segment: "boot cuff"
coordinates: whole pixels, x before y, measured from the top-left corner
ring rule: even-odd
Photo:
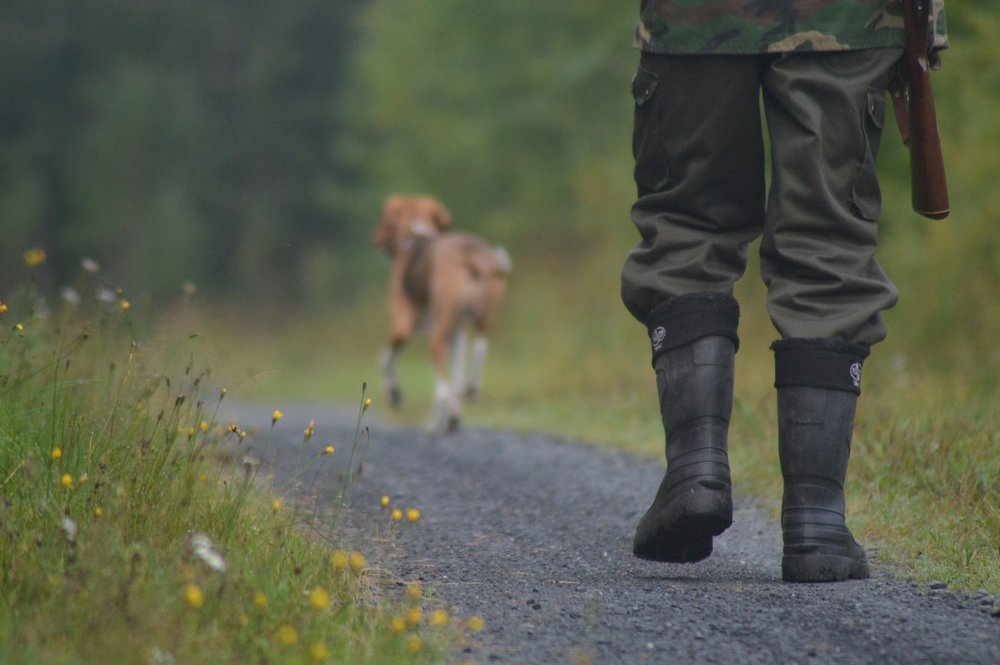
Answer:
[[[869,354],[869,347],[834,338],[792,338],[774,342],[771,347],[775,354],[775,388],[799,386],[837,390],[859,394],[863,361]]]
[[[654,361],[661,353],[690,344],[704,336],[722,336],[731,339],[738,350],[739,343],[737,332],[740,312],[738,302],[728,294],[711,292],[700,292],[675,297],[655,307],[646,322],[652,346]]]

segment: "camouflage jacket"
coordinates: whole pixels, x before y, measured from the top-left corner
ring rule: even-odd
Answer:
[[[640,0],[640,20],[635,33],[634,46],[645,51],[679,54],[741,54],[774,53],[803,50],[828,51],[873,48],[900,48],[904,45],[903,12],[900,0]],[[948,46],[942,0],[931,0],[935,48]]]

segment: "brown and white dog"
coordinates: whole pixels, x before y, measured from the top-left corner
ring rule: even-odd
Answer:
[[[380,220],[372,239],[391,259],[389,308],[391,328],[388,342],[380,358],[380,366],[390,403],[397,408],[402,402],[402,393],[395,367],[397,354],[422,322],[427,322],[430,351],[436,371],[435,406],[431,429],[439,433],[456,430],[460,421],[463,398],[473,398],[480,388],[489,335],[495,323],[499,307],[505,296],[510,263],[507,253],[501,248],[492,247],[480,237],[466,233],[451,232],[452,219],[445,207],[433,197],[392,195],[386,200]],[[467,337],[470,326],[475,332],[470,361],[466,372]]]

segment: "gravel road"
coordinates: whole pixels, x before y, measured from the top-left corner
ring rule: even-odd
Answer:
[[[421,430],[386,425],[372,415],[362,474],[350,487],[351,525],[343,534],[384,568],[406,580],[420,580],[458,616],[482,615],[487,627],[453,662],[560,664],[564,663],[887,664],[1000,664],[1000,600],[985,594],[953,594],[941,584],[921,585],[894,578],[873,549],[873,579],[832,584],[785,585],[780,578],[780,527],[765,505],[738,499],[734,525],[716,541],[715,553],[703,563],[684,565],[649,563],[631,557],[633,527],[655,491],[663,472],[662,465],[550,437],[471,428],[447,437],[432,437]],[[338,489],[328,468],[314,484],[312,471],[296,471],[303,426],[314,418],[317,440],[337,442],[336,461],[347,462],[356,412],[301,405],[284,409],[285,417],[272,434],[269,457],[277,491],[330,504]],[[379,497],[391,495],[393,506],[420,508],[422,518],[388,535]],[[242,406],[230,413],[244,424],[255,420],[266,429],[271,410]]]

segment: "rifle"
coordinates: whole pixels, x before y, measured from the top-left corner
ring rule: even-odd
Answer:
[[[897,121],[903,141],[909,147],[910,159],[912,208],[919,214],[932,219],[945,219],[951,210],[929,73],[930,33],[930,0],[901,0],[903,5],[906,43],[900,74],[890,87]]]

